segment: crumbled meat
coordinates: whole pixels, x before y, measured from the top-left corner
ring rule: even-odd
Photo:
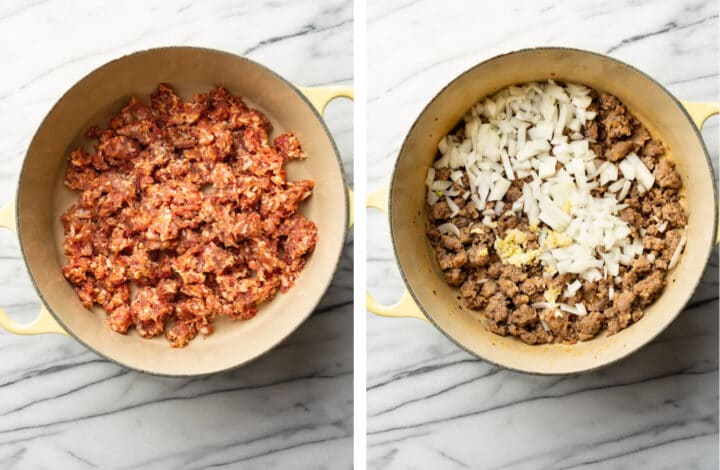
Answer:
[[[460,240],[456,235],[452,234],[445,234],[441,236],[442,244],[448,249],[453,250],[458,250],[462,249],[462,244]]]
[[[621,137],[630,136],[632,132],[629,116],[626,109],[616,97],[602,92],[599,97],[600,99],[601,112],[601,120],[605,135],[605,142],[614,141]]]
[[[534,309],[527,305],[522,305],[514,311],[510,317],[510,322],[521,327],[525,327],[530,326],[538,322],[538,318],[537,314]]]
[[[429,227],[426,233],[436,251],[438,263],[450,285],[460,286],[459,296],[468,308],[481,311],[489,331],[502,336],[511,335],[528,344],[543,344],[555,341],[569,344],[593,339],[604,329],[610,334],[614,334],[640,320],[644,314],[644,309],[661,295],[669,262],[679,243],[688,220],[681,198],[682,181],[662,142],[653,138],[647,128],[633,116],[617,97],[592,90],[593,100],[588,110],[596,113],[596,117],[585,123],[584,135],[591,139],[590,147],[598,159],[618,163],[634,151],[655,177],[655,185],[645,192],[635,183],[623,202],[626,206],[617,215],[629,225],[632,238],[642,241],[644,252],[618,268],[619,283],[608,277],[591,283],[574,274],[553,274],[537,261],[520,266],[502,263],[494,247],[497,238],[504,238],[510,229],[520,230],[528,239],[522,250],[540,249],[537,231],[532,229],[524,212],[510,213],[514,202],[523,200],[523,185],[533,180],[532,176],[513,180],[499,207],[495,201],[489,202],[478,212],[471,200],[458,196],[453,199],[460,209],[460,213],[451,218],[452,212],[444,199],[429,208]],[[554,301],[573,305],[582,303],[589,312],[585,315],[574,315],[546,305]],[[450,221],[460,229],[460,236],[439,234],[436,226]],[[450,181],[451,169],[436,169],[435,180]],[[581,288],[569,296],[565,296],[566,286],[581,279]],[[482,223],[481,218],[497,210],[505,212],[489,217],[496,225]],[[71,268],[72,274],[81,279],[85,268],[80,264]],[[593,197],[602,197],[609,190],[604,185],[593,191]],[[77,161],[85,161],[88,157],[78,153]],[[467,188],[469,182],[464,174],[463,188]],[[456,182],[451,189],[462,190]]]
[[[462,250],[457,252],[443,251],[438,254],[438,262],[442,270],[458,268],[462,267],[467,261],[466,251]]]
[[[622,140],[616,142],[606,150],[604,155],[607,160],[614,162],[616,162],[622,159],[632,150],[633,146],[633,142],[630,140]]]
[[[221,315],[245,319],[255,316],[257,305],[292,287],[318,241],[317,226],[297,213],[298,204],[312,194],[313,181],[289,181],[283,167],[287,160],[305,157],[294,134],[281,134],[270,145],[268,135],[273,127],[259,111],[248,108],[242,100],[221,87],[197,96],[190,102],[182,102],[169,85],[161,84],[151,98],[151,107],[134,98],[116,115],[110,118],[109,129],[89,128],[85,137],[97,140],[95,151],[74,150],[69,154],[65,183],[71,189],[80,190],[79,201],[61,216],[65,234],[64,247],[67,260],[62,272],[74,286],[83,305],[89,308],[98,303],[108,314],[106,321],[110,329],[123,334],[134,328],[140,336],[148,338],[164,334],[173,347],[183,347],[198,334],[207,335],[213,333],[212,320]],[[137,287],[135,296],[130,296],[130,285]]]
[[[663,206],[662,211],[662,219],[667,221],[671,227],[683,227],[687,224],[688,220],[687,215],[682,205],[678,202],[673,202],[667,204]]]
[[[620,292],[615,294],[613,301],[613,307],[614,311],[618,314],[630,312],[634,303],[636,298],[636,294],[631,290],[624,290]]]
[[[483,314],[495,322],[503,322],[507,320],[510,312],[507,303],[506,298],[500,294],[496,294],[491,297]]]
[[[602,327],[604,318],[602,314],[595,312],[593,312],[585,316],[579,318],[576,324],[576,328],[578,332],[578,339],[581,341],[586,341],[595,337]]]
[[[449,206],[446,201],[440,201],[433,205],[431,211],[431,216],[433,220],[438,221],[445,220],[451,217],[452,212]]]
[[[661,158],[656,166],[654,170],[654,176],[657,184],[662,188],[668,188],[679,189],[682,183],[679,175],[675,169],[675,164],[669,158]]]
[[[655,271],[645,278],[637,283],[633,288],[633,292],[641,299],[643,304],[647,305],[654,301],[658,294],[660,293],[664,286],[665,281],[663,272],[659,271]]]
[[[665,154],[665,150],[663,144],[658,140],[652,139],[646,143],[640,152],[641,156],[652,158],[656,158],[661,156]]]
[[[464,282],[467,277],[467,273],[459,268],[452,268],[444,272],[446,281],[449,285],[454,286],[460,286]]]
[[[498,285],[495,281],[491,280],[487,280],[482,284],[481,291],[481,295],[487,299],[488,299],[498,292]]]
[[[513,297],[519,290],[516,284],[509,279],[501,278],[498,282],[501,290],[505,296],[509,297]]]
[[[489,251],[487,247],[479,244],[474,244],[476,245],[471,246],[467,252],[468,258],[468,264],[473,267],[480,267],[488,265],[490,259],[489,255]]]

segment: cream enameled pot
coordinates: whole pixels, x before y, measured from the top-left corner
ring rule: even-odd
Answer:
[[[410,129],[401,148],[388,188],[381,189],[369,197],[368,205],[388,212],[394,250],[407,290],[398,304],[384,307],[368,295],[368,310],[379,315],[426,319],[459,346],[481,359],[518,371],[541,374],[570,374],[596,369],[621,359],[645,345],[666,328],[681,311],[698,285],[715,242],[718,210],[715,176],[699,130],[707,117],[718,112],[718,104],[681,102],[654,79],[636,69],[613,58],[592,52],[562,48],[538,48],[513,52],[490,59],[475,66],[453,80],[428,103]],[[593,340],[572,345],[555,344],[536,346],[526,345],[514,337],[501,337],[492,333],[460,304],[457,290],[447,285],[435,261],[434,253],[425,235],[425,222],[427,217],[425,175],[434,158],[439,140],[451,130],[473,104],[482,98],[511,85],[549,79],[581,83],[615,95],[624,102],[635,116],[664,141],[676,163],[686,189],[689,217],[687,246],[679,264],[669,275],[667,287],[661,297],[649,308],[640,322],[612,336],[603,333]]]
[[[127,367],[149,373],[174,376],[188,376],[213,373],[242,365],[268,351],[295,330],[312,312],[331,282],[339,262],[350,218],[349,192],[346,185],[341,160],[333,140],[321,117],[326,104],[336,96],[353,97],[349,87],[299,88],[265,67],[245,58],[221,51],[189,47],[167,47],[139,52],[125,56],[100,67],[75,84],[55,105],[37,130],[25,157],[19,179],[16,200],[0,210],[0,225],[16,231],[29,274],[43,304],[39,317],[29,325],[18,324],[0,310],[0,326],[16,334],[61,333],[70,335],[98,354]],[[301,213],[318,224],[319,242],[292,290],[262,305],[257,316],[249,321],[216,320],[216,332],[206,338],[199,338],[183,349],[172,349],[163,337],[146,340],[132,332],[127,335],[114,334],[105,324],[105,314],[99,307],[90,312],[83,308],[72,287],[63,277],[61,269],[65,262],[62,246],[63,232],[59,217],[79,196],[63,186],[67,154],[82,143],[82,133],[91,125],[106,126],[110,115],[116,112],[133,96],[145,101],[161,82],[169,83],[185,99],[190,99],[193,93],[207,91],[216,86],[223,86],[265,114],[274,126],[273,135],[292,130],[298,137],[308,158],[300,162],[291,162],[287,168],[289,179],[314,179],[314,194],[301,207]]]

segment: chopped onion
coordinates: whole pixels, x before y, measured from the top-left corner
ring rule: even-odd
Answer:
[[[452,181],[433,181],[430,185],[430,189],[434,191],[444,191],[448,189],[452,185]]]
[[[647,190],[651,189],[654,183],[654,177],[652,173],[647,167],[640,159],[635,153],[631,153],[626,156],[625,161],[629,162],[633,167],[635,176],[640,184]]]
[[[635,258],[644,254],[641,241],[633,237],[629,224],[620,218],[620,212],[629,205],[622,202],[633,189],[641,194],[653,187],[655,180],[653,174],[635,153],[630,153],[618,163],[603,160],[590,147],[595,140],[584,135],[586,124],[597,117],[596,111],[588,111],[593,99],[589,87],[573,84],[560,84],[550,81],[509,87],[473,106],[463,118],[465,136],[448,135],[438,142],[440,157],[427,172],[428,204],[434,204],[445,198],[453,218],[460,213],[460,208],[451,198],[459,196],[478,210],[486,227],[496,228],[496,218],[506,215],[518,216],[522,211],[527,217],[531,231],[537,234],[540,253],[535,257],[545,266],[544,276],[568,273],[576,274],[579,279],[566,286],[563,296],[571,299],[582,286],[581,279],[592,282],[604,278],[619,280],[620,266],[630,266]],[[523,179],[522,195],[509,205],[506,196],[515,179]],[[436,181],[438,168],[451,168],[450,181]],[[667,221],[654,220],[659,234],[668,229]],[[575,305],[572,314],[587,314],[585,306]],[[593,191],[607,186],[603,196],[595,195]]]
[[[445,223],[438,226],[437,229],[441,234],[445,234],[449,233],[453,234],[460,239],[461,233],[459,229],[455,224],[448,222],[449,223]]]
[[[429,188],[435,179],[435,168],[431,167],[429,167],[426,179],[426,184]]]
[[[577,308],[564,303],[559,303],[558,306],[561,310],[572,314],[579,315],[581,315],[580,314]]]
[[[504,210],[505,203],[500,200],[496,202],[494,210],[494,214],[498,217],[499,217],[503,214]]]
[[[575,280],[575,281],[567,285],[567,288],[564,294],[564,297],[567,298],[573,297],[582,286],[582,285],[579,280]]]
[[[510,162],[508,153],[504,150],[502,150],[500,154],[501,158],[504,168],[506,177],[510,180],[514,180],[515,176]]]
[[[458,170],[454,170],[456,171],[451,172],[451,177],[450,175],[452,181],[460,186],[463,186],[462,181],[463,172]]]
[[[617,192],[621,190],[625,184],[626,180],[622,178],[616,181],[608,186],[608,191],[612,193],[613,193]]]
[[[631,183],[629,180],[625,180],[625,181],[619,194],[618,195],[617,200],[620,201],[624,200],[627,195],[628,194],[631,187]]]
[[[673,269],[677,264],[682,251],[686,242],[686,235],[687,234],[683,233],[673,254],[668,265],[668,270]]]
[[[512,183],[508,180],[503,178],[499,178],[495,183],[490,191],[488,198],[489,201],[495,201],[499,200],[503,198],[510,187]]]
[[[527,143],[521,148],[516,156],[517,160],[522,162],[527,160],[530,158],[540,154],[548,152],[550,149],[550,145],[547,141],[543,140],[533,140]]]
[[[451,211],[451,213],[450,217],[452,218],[458,215],[460,211],[460,210],[459,206],[450,198],[448,197],[447,196],[446,201]]]
[[[619,168],[623,175],[625,179],[631,180],[635,179],[636,175],[636,168],[627,158],[619,163]]]

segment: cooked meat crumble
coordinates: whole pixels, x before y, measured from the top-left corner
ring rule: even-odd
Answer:
[[[97,141],[93,153],[79,148],[70,154],[64,184],[80,192],[79,201],[61,216],[65,234],[64,247],[67,263],[62,272],[74,286],[85,308],[98,304],[108,313],[107,323],[112,330],[125,335],[132,327],[145,339],[164,334],[173,347],[183,347],[199,333],[206,336],[213,332],[213,318],[223,315],[234,319],[250,319],[256,314],[258,305],[291,288],[318,240],[317,226],[297,212],[299,203],[311,195],[314,184],[312,180],[288,181],[284,167],[288,160],[305,158],[297,138],[289,132],[269,141],[272,125],[263,115],[221,87],[195,96],[191,102],[183,102],[167,84],[161,84],[151,97],[150,107],[134,98],[110,120],[108,129],[90,128],[85,137]]]
[[[428,223],[426,232],[448,285],[459,287],[459,295],[467,308],[479,311],[489,330],[501,336],[512,335],[529,344],[588,341],[605,329],[612,335],[643,318],[644,310],[658,298],[665,287],[667,271],[675,265],[684,245],[687,214],[683,205],[681,178],[661,141],[653,137],[645,126],[614,96],[577,85],[557,85],[551,80],[541,94],[539,84],[530,84],[544,116],[531,124],[526,108],[512,109],[513,98],[522,95],[519,87],[511,87],[499,101],[492,98],[478,104],[452,134],[445,138],[428,177]],[[577,268],[573,259],[565,260],[561,252],[586,242],[572,218],[580,218],[569,201],[558,205],[560,214],[547,207],[565,196],[540,192],[539,182],[557,177],[563,172],[574,178],[580,192],[586,184],[588,196],[611,208],[606,219],[620,232],[593,245],[586,267]],[[553,109],[555,118],[565,102],[557,89],[565,90],[575,106],[576,116],[546,135],[547,148],[538,143],[544,130],[538,129],[553,111],[544,103],[544,95],[560,96],[559,106]],[[496,159],[485,143],[494,137],[481,127],[495,119],[506,119],[514,111],[519,123],[514,132],[521,133],[525,148],[504,141],[508,131],[496,141],[501,150]],[[572,146],[585,139],[590,144],[579,168],[571,157],[564,159],[554,153],[565,144]],[[499,174],[490,187],[483,187],[481,169]],[[528,205],[535,199],[541,200],[540,215]],[[536,151],[528,158],[526,148],[534,146]],[[502,124],[493,128],[502,135]],[[492,195],[496,185],[500,194]]]

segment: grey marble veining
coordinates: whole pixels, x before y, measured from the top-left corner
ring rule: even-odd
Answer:
[[[457,348],[432,326],[416,320],[389,319],[368,315],[368,467],[374,469],[476,468],[481,469],[639,469],[718,469],[718,258],[716,250],[690,305],[660,337],[627,360],[597,372],[575,377],[539,377],[507,371],[479,361]],[[368,3],[368,191],[385,184],[405,133],[424,105],[450,80],[479,61],[519,48],[552,45],[576,47],[605,53],[634,65],[657,79],[679,97],[692,100],[718,101],[718,4],[714,1],[614,1],[560,2],[551,1],[451,2],[420,0]],[[394,260],[385,216],[374,211],[368,212],[368,288],[380,300],[389,303],[398,298],[403,288]],[[708,120],[702,133],[716,168],[718,159],[718,117]]]
[[[20,337],[0,331],[0,469],[60,468],[282,468],[335,469],[352,467],[352,384],[353,352],[352,290],[353,242],[349,237],[337,276],[314,315],[275,350],[248,366],[228,373],[194,379],[165,379],[127,371],[96,356],[70,338],[51,335]],[[15,0],[0,4],[0,202],[12,199],[22,158],[38,124],[61,94],[92,69],[125,53],[157,46],[192,45],[222,49],[250,57],[302,86],[352,82],[352,3],[344,0],[235,2],[231,1],[189,2],[136,1],[132,2],[63,2]],[[18,319],[30,320],[40,306],[23,266],[16,240],[8,231],[0,231],[0,305]],[[352,105],[346,100],[331,103],[325,116],[343,157],[347,174],[352,182]]]

